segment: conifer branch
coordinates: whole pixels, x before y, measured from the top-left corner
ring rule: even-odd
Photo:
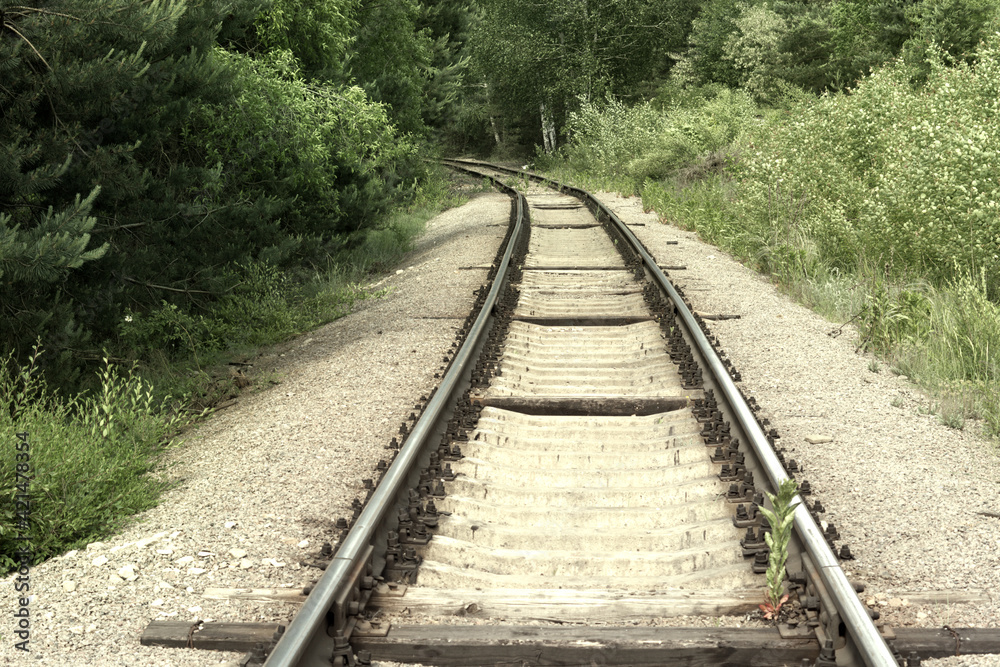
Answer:
[[[45,65],[52,72],[52,68],[47,61],[28,39],[14,27],[12,23],[5,21],[3,24],[4,27],[19,36],[31,49]]]

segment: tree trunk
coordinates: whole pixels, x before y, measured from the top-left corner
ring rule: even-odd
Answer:
[[[547,120],[545,104],[541,102],[540,107],[541,128],[543,140],[544,151],[549,154],[552,150],[549,135],[547,131]]]
[[[497,127],[494,117],[491,116],[489,120],[490,120],[490,124],[492,129],[496,144],[499,146],[501,143],[501,138],[499,133]]]
[[[540,109],[543,143],[544,149],[546,153],[550,153],[556,149],[556,135],[554,123],[548,114],[546,109],[546,105],[542,102]]]

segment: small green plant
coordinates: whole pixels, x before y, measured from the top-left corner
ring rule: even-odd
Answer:
[[[965,425],[966,411],[961,401],[957,398],[953,398],[949,397],[939,402],[936,407],[936,412],[939,422],[943,425],[955,430],[962,430]]]
[[[902,397],[903,396],[897,396],[891,401],[891,405],[898,408],[903,406],[904,405],[904,401]]]
[[[879,373],[880,369],[880,364],[874,359],[869,361],[868,370],[873,373]]]
[[[947,412],[939,415],[941,423],[946,426],[955,430],[963,430],[965,423],[964,415],[960,412]]]
[[[799,503],[791,503],[798,491],[797,482],[793,479],[788,479],[780,484],[778,495],[767,493],[773,509],[759,508],[771,525],[771,532],[765,532],[764,538],[769,550],[769,560],[766,574],[767,588],[765,592],[765,604],[758,605],[766,619],[773,620],[777,618],[781,608],[788,598],[783,590],[784,570],[788,555],[788,545],[791,535],[791,529],[795,509]]]
[[[39,369],[42,352],[37,345],[25,363],[19,365],[10,354],[0,358],[0,460],[14,461],[15,433],[27,433],[31,441],[31,499],[30,530],[36,562],[107,535],[122,526],[131,515],[154,506],[168,483],[160,469],[160,455],[189,420],[170,409],[170,398],[158,400],[149,384],[136,375],[133,369],[122,369],[105,359],[93,392],[64,397],[49,388]],[[16,552],[23,546],[12,527],[16,524],[16,480],[12,466],[0,472],[0,574],[17,564]]]

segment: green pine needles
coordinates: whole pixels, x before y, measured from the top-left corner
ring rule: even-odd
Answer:
[[[772,527],[771,532],[765,532],[764,538],[769,550],[769,560],[766,574],[767,586],[765,593],[766,603],[759,606],[766,619],[777,619],[779,611],[788,598],[787,594],[783,592],[783,584],[794,512],[799,503],[791,503],[798,491],[797,482],[793,479],[787,479],[780,484],[778,495],[766,493],[774,509],[759,508]]]
[[[108,248],[106,244],[87,250],[96,218],[87,215],[100,188],[96,186],[86,198],[76,195],[74,203],[56,212],[51,204],[34,227],[22,228],[17,224],[12,224],[12,216],[0,212],[0,278],[10,282],[54,282],[64,277],[69,270],[78,268],[86,262],[102,257]]]

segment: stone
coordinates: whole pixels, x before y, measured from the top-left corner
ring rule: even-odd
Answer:
[[[76,582],[72,581],[63,581],[63,587],[65,592],[70,593],[76,591],[77,587]]]
[[[188,574],[195,575],[200,575],[208,571],[204,568],[192,567],[187,570]]]
[[[94,542],[86,545],[86,550],[91,551],[99,550],[104,548],[105,544],[101,542]]]
[[[113,574],[109,575],[109,583],[114,584],[124,583],[124,579],[123,579],[116,574]]]
[[[123,580],[131,582],[138,579],[137,567],[131,564],[127,564],[118,570],[118,574]]]
[[[69,629],[70,632],[74,634],[82,634],[84,630],[84,626],[82,625],[78,625],[76,626],[71,626]]]
[[[834,438],[830,436],[816,434],[812,434],[805,437],[805,441],[810,444],[821,444],[833,442]]]
[[[162,539],[169,534],[165,531],[149,537],[140,539],[135,543],[137,547],[141,549],[146,547]]]
[[[102,555],[97,557],[92,560],[92,564],[95,566],[101,566],[107,563],[109,559],[106,556]]]
[[[888,602],[888,606],[893,607],[899,607],[903,606],[903,601],[899,598],[891,598]]]
[[[150,603],[151,606],[161,606],[164,604],[164,600],[159,598]]]
[[[231,529],[238,525],[238,522],[234,521],[228,521],[224,523],[224,527],[227,529]]]
[[[240,568],[243,569],[249,569],[253,567],[253,562],[248,559],[244,558],[243,558],[240,563]]]
[[[234,549],[230,549],[228,553],[234,558],[239,559],[245,558],[247,554],[245,550],[237,548],[232,548]]]
[[[196,559],[192,556],[183,556],[183,557],[176,559],[175,562],[180,565],[183,565],[194,561]]]
[[[302,548],[306,548],[310,545],[308,539],[303,539],[303,540],[297,543],[297,547]]]

